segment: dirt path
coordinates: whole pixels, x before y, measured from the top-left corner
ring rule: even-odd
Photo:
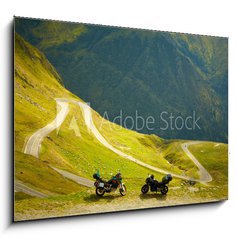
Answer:
[[[15,180],[15,189],[14,187],[15,192],[22,192],[28,194],[28,195],[40,198],[45,198],[49,196],[45,194],[38,191],[27,186],[22,182],[19,180]]]
[[[168,194],[169,195],[163,195],[155,193],[151,193],[142,195],[135,195],[123,197],[115,193],[111,194],[105,195],[101,198],[97,197],[94,193],[92,195],[86,196],[83,203],[73,204],[64,202],[64,204],[53,207],[50,209],[46,209],[41,205],[40,209],[36,211],[30,211],[28,210],[15,212],[15,221],[19,221],[32,219],[36,219],[60,217],[81,215],[99,213],[122,211],[135,210],[149,208],[154,208],[168,206],[173,206],[206,202],[211,202],[223,200],[219,198],[209,197],[201,198],[203,197],[197,197],[193,194],[190,196],[186,194],[180,196]],[[173,190],[174,192],[177,190]]]
[[[71,173],[67,171],[56,168],[51,166],[52,170],[53,169],[65,177],[81,185],[88,187],[92,187],[94,186],[94,182],[90,180],[79,176]]]

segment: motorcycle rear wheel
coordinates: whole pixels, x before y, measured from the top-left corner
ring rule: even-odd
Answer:
[[[146,194],[149,190],[149,186],[146,184],[141,188],[141,192],[144,194]]]
[[[127,192],[126,187],[124,184],[123,187],[119,189],[120,194],[123,196],[125,196]]]
[[[168,191],[168,187],[166,186],[165,186],[160,190],[162,195],[166,195]]]
[[[100,187],[97,187],[96,190],[96,195],[99,196],[103,196],[105,193],[105,189]]]

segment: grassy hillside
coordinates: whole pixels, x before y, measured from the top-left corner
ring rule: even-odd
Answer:
[[[108,113],[110,120],[114,120],[122,108],[124,116],[135,116],[135,109],[143,117],[153,116],[155,120],[155,131],[144,128],[140,131],[144,133],[154,133],[159,136],[171,139],[198,139],[227,142],[227,131],[228,121],[227,117],[228,61],[228,41],[224,38],[161,32],[142,31],[112,27],[107,27],[83,24],[76,24],[16,18],[16,31],[23,35],[27,40],[43,51],[62,77],[66,88],[84,100],[90,102],[93,108],[103,116],[104,112]],[[160,130],[167,125],[161,120],[160,115],[164,111],[179,116],[186,117],[192,115],[194,110],[200,118],[199,125],[201,130],[197,128],[192,131],[185,129],[181,131],[174,129]],[[54,39],[58,34],[57,43],[50,45],[48,39]],[[65,40],[63,28],[68,35]],[[128,123],[127,126],[132,128],[132,125]]]
[[[211,142],[213,143],[203,143],[196,145],[190,146],[190,149],[199,160],[202,165],[208,170],[213,177],[214,179],[211,184],[216,185],[216,184],[225,187],[227,186],[223,186],[228,183],[228,160],[227,162],[228,156],[228,145],[224,144],[216,143]]]
[[[65,89],[61,84],[61,79],[55,70],[42,53],[17,34],[15,38],[15,161],[15,180],[23,182],[27,186],[49,196],[42,199],[28,195],[20,191],[15,193],[15,220],[31,219],[58,216],[92,213],[92,212],[111,211],[188,203],[193,202],[214,201],[226,198],[226,188],[219,192],[220,179],[226,182],[223,172],[213,174],[216,180],[212,185],[204,185],[197,182],[193,188],[187,181],[174,178],[170,185],[170,191],[167,197],[162,197],[158,194],[140,195],[140,189],[143,184],[148,173],[153,173],[157,179],[161,179],[163,175],[145,168],[118,155],[103,146],[88,130],[85,124],[84,116],[79,106],[69,102],[69,113],[60,128],[52,132],[43,140],[38,158],[23,153],[26,142],[35,131],[45,126],[54,119],[57,113],[57,108],[55,98],[73,99],[77,101],[83,101]],[[184,153],[180,147],[181,141],[167,141],[155,135],[146,135],[122,128],[102,118],[96,111],[92,110],[93,121],[103,136],[115,147],[126,153],[139,159],[144,162],[177,174],[181,174],[192,177],[198,177],[197,168]],[[53,166],[92,180],[92,175],[96,169],[100,169],[101,176],[107,179],[113,174],[120,170],[128,190],[127,196],[122,198],[117,192],[101,198],[95,196],[94,188],[88,188],[67,179],[52,168]],[[203,143],[202,149],[209,152],[210,160],[207,165],[212,167],[212,149],[209,144]],[[77,123],[80,133],[78,137],[71,128],[72,121]],[[220,148],[223,158],[223,165],[227,160],[227,147]],[[215,150],[213,157],[217,156]]]
[[[53,188],[60,183],[61,187],[60,193],[66,193],[80,190],[82,187],[64,178],[53,171],[48,166],[44,161],[40,161],[31,156],[28,156],[22,153],[24,149],[24,145],[29,136],[37,130],[45,126],[50,121],[55,118],[56,110],[55,97],[71,97],[72,95],[61,86],[59,76],[43,54],[23,40],[17,33],[15,36],[15,64],[14,97],[15,107],[14,111],[15,133],[15,177],[37,188],[40,187],[42,191],[49,190],[58,193],[57,187]],[[48,184],[50,181],[51,185]]]

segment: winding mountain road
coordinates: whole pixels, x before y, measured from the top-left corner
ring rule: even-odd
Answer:
[[[36,190],[30,187],[25,185],[24,183],[19,180],[15,180],[14,185],[15,185],[14,190],[16,192],[22,192],[31,196],[41,198],[45,198],[49,196]]]
[[[194,163],[199,169],[200,180],[201,178],[202,180],[202,182],[208,182],[212,181],[212,177],[211,176],[208,172],[195,157],[189,150],[188,148],[190,145],[199,144],[202,142],[192,141],[194,142],[187,142],[182,144],[181,146],[183,150],[187,155]]]
[[[68,103],[59,99],[56,99],[57,105],[57,107],[60,107],[61,109],[59,113],[57,114],[55,119],[50,123],[44,127],[38,130],[30,137],[26,143],[24,150],[24,153],[27,154],[31,155],[38,158],[39,156],[39,152],[41,145],[41,143],[46,136],[51,132],[61,126],[67,115],[69,110]]]
[[[73,103],[79,105],[83,111],[84,119],[89,132],[93,134],[98,141],[107,148],[122,157],[134,162],[139,165],[154,171],[164,174],[168,174],[169,172],[157,167],[152,166],[141,161],[119,150],[113,146],[103,137],[94,124],[92,116],[92,112],[90,107],[85,103],[69,99],[55,99],[57,103],[61,108],[60,112],[57,115],[55,119],[51,123],[40,129],[35,132],[28,140],[25,146],[24,153],[32,155],[38,158],[41,143],[46,136],[52,131],[59,127],[63,122],[67,115],[69,110],[68,103]],[[171,174],[175,177],[186,180],[194,180],[200,182],[208,182],[212,180],[211,176],[206,170],[191,153],[187,148],[192,144],[197,144],[201,142],[188,142],[181,145],[186,154],[189,156],[192,161],[196,164],[200,171],[200,179],[191,179],[190,177],[176,174]],[[81,177],[78,177],[76,182],[80,184],[85,185],[85,179],[78,179]],[[58,170],[54,169],[64,175],[65,171],[57,169]],[[69,178],[73,179],[75,176],[70,175],[66,174]],[[87,186],[91,185],[90,179],[87,183]]]

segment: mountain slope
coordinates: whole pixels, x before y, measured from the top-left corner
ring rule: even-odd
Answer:
[[[130,169],[135,170],[132,174],[143,175],[147,175],[147,170],[135,164],[123,159],[100,144],[89,134],[85,124],[83,114],[78,106],[70,103],[70,110],[65,120],[59,129],[50,133],[48,137],[44,139],[41,145],[39,160],[36,158],[23,153],[26,142],[33,133],[45,126],[54,119],[57,114],[57,110],[55,98],[73,99],[80,102],[79,98],[73,95],[61,86],[60,79],[58,75],[43,54],[23,40],[20,36],[16,34],[15,39],[15,168],[15,177],[33,187],[46,193],[63,194],[80,190],[81,186],[67,180],[54,171],[50,166],[58,167],[78,174],[85,177],[90,178],[93,172],[97,169],[102,169],[102,174],[108,177],[110,173],[121,169],[125,175],[131,175]],[[159,167],[169,168],[169,166],[163,157],[156,157],[156,150],[147,148],[147,152],[154,158],[159,159]],[[134,143],[137,138],[150,138],[147,136],[126,130],[131,136]],[[70,127],[73,119],[79,127],[80,137],[78,137]],[[99,124],[103,119],[94,111],[94,114],[99,119],[94,121]],[[138,142],[137,148],[141,148],[142,144]],[[154,137],[158,141],[162,141],[159,137]],[[178,166],[173,170],[179,172]],[[193,173],[195,176],[195,166]],[[52,183],[49,186],[48,182]],[[114,137],[116,138],[115,132]]]
[[[53,191],[54,193],[59,194],[68,193],[80,190],[82,188],[57,174],[45,163],[22,153],[24,149],[24,143],[33,132],[42,127],[51,119],[53,119],[57,111],[54,99],[55,96],[72,96],[69,92],[62,87],[60,83],[60,77],[44,56],[43,54],[23,40],[17,33],[15,36],[15,63],[14,100],[15,106],[14,110],[15,136],[15,178],[27,183],[36,188],[46,193]],[[59,159],[59,163],[64,161]],[[60,181],[60,186],[57,185]],[[50,181],[51,185],[48,184]]]
[[[227,39],[223,38],[161,32],[141,31],[129,29],[82,24],[75,24],[56,22],[52,23],[48,21],[17,19],[16,24],[16,31],[20,32],[25,38],[44,52],[60,74],[67,89],[79,96],[85,101],[90,102],[93,108],[103,116],[106,112],[111,121],[120,114],[122,109],[124,117],[129,116],[135,117],[137,111],[144,119],[152,115],[155,119],[154,131],[145,127],[139,131],[145,133],[154,133],[162,137],[170,139],[174,138],[208,140],[227,142],[227,128],[228,124],[227,113],[227,97],[228,77],[227,66],[228,62],[227,50],[228,44]],[[197,128],[191,131],[185,127],[181,130],[169,128],[165,130],[166,124],[161,118],[160,114],[164,111],[176,117],[180,116],[184,117],[192,116],[194,110],[197,117],[200,117],[199,125],[201,129]],[[45,29],[51,29],[46,33],[50,39],[60,32],[66,31],[69,27],[83,29],[78,35],[74,34],[74,30],[69,31],[69,41],[60,39],[60,43],[53,45],[48,45],[48,40],[43,37]],[[130,121],[125,125],[132,129],[136,129]],[[169,121],[168,114],[164,120]],[[120,123],[125,126],[124,122]]]

